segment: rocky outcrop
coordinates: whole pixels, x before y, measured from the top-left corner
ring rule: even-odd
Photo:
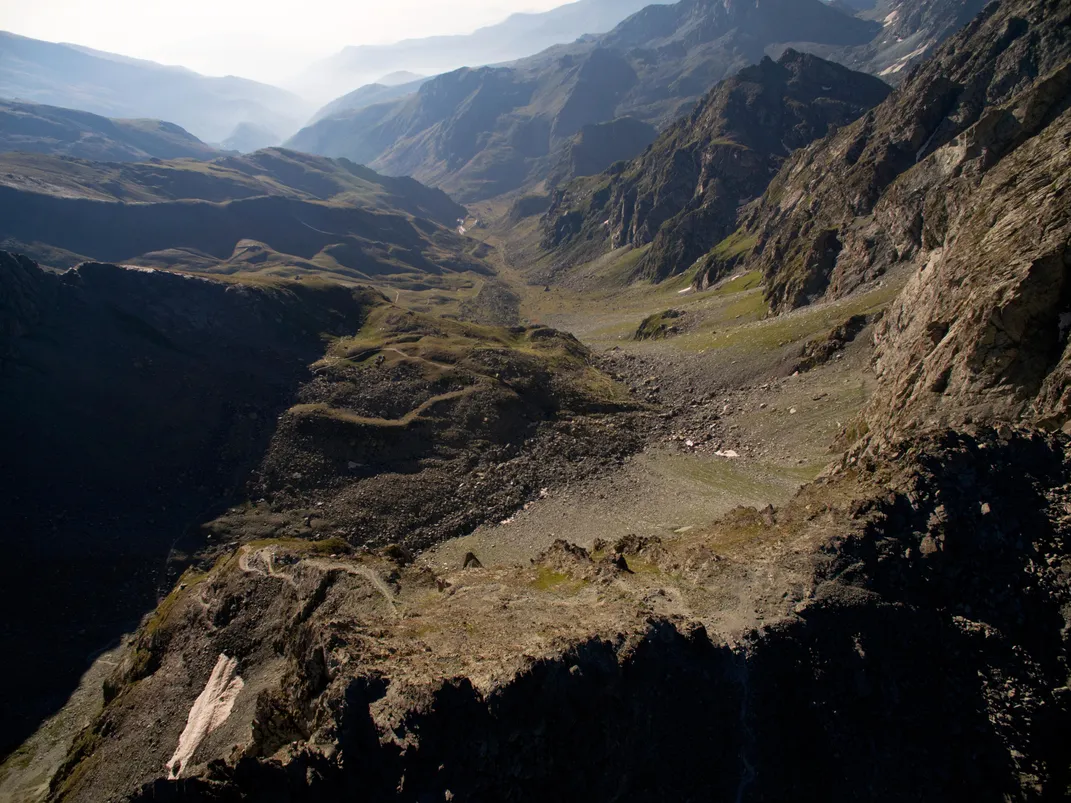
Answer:
[[[432,571],[327,544],[276,543],[249,546],[205,574],[190,575],[110,680],[113,701],[85,733],[53,788],[60,800],[232,800],[297,801],[455,799],[737,800],[838,799],[1043,800],[1063,795],[1071,767],[1062,748],[1069,733],[1066,553],[1070,470],[1062,437],[946,434],[914,443],[897,462],[869,462],[811,488],[782,512],[739,511],[705,534],[656,543],[625,539],[602,556],[560,542],[527,569]],[[164,764],[178,743],[186,717],[222,652],[235,659],[245,684],[228,718],[191,756],[181,780],[167,780]],[[756,618],[744,632],[727,633],[710,589],[729,589]],[[759,575],[789,590],[771,595]]]
[[[831,128],[847,124],[885,98],[890,89],[879,80],[790,49],[776,63],[767,59],[714,87],[693,112],[666,131],[647,152],[627,165],[621,165],[597,179],[598,189],[587,194],[588,181],[560,190],[544,222],[544,245],[563,251],[559,259],[570,261],[570,248],[586,257],[592,240],[606,248],[653,246],[637,266],[636,273],[656,280],[684,271],[735,230],[739,206],[762,193],[782,162],[792,151],[824,136]]]
[[[874,212],[877,222],[909,216],[914,232],[886,226],[892,248],[913,256],[917,270],[877,331],[877,371],[887,388],[867,411],[872,428],[885,433],[979,421],[1024,419],[1050,428],[1071,427],[1068,384],[1071,350],[1068,345],[1071,316],[1071,74],[1070,65],[1005,107],[991,110],[977,124],[896,183]]]
[[[963,31],[940,48],[934,58],[917,68],[885,102],[851,125],[795,154],[774,179],[758,207],[744,217],[745,227],[758,239],[749,266],[764,271],[769,299],[776,310],[791,309],[821,296],[839,297],[894,266],[915,258],[927,235],[924,227],[935,224],[944,233],[947,224],[919,217],[929,204],[932,212],[954,217],[976,188],[979,175],[992,170],[1004,154],[1014,152],[1024,138],[1040,133],[1062,106],[1065,80],[1057,75],[1071,56],[1071,13],[1065,4],[1048,0],[1005,0],[992,4]],[[954,188],[943,184],[959,172],[965,176],[954,187],[957,197],[946,202],[938,198]],[[1030,89],[1034,93],[1018,113],[1015,98]],[[933,181],[925,174],[934,168],[939,174]]]
[[[377,310],[358,338],[337,342],[314,368],[316,378],[302,387],[295,404],[281,418],[252,484],[250,495],[269,504],[232,510],[207,526],[216,541],[233,542],[261,536],[341,537],[356,545],[404,544],[408,549],[424,549],[488,523],[501,522],[541,493],[601,468],[612,468],[640,446],[639,432],[619,432],[610,412],[626,412],[633,407],[625,392],[593,367],[589,351],[573,338],[543,327],[501,330],[384,307]]]

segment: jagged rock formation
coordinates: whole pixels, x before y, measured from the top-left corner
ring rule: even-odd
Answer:
[[[132,162],[158,158],[164,159],[181,158],[211,159],[219,156],[219,152],[176,125],[158,120],[133,120],[111,119],[85,112],[24,102],[0,101],[0,152],[19,151],[52,154],[95,160]]]
[[[837,45],[861,45],[869,41],[880,26],[842,13],[817,0],[734,1],[686,0],[677,4],[647,7],[608,33],[591,41],[556,47],[508,67],[465,69],[431,79],[409,98],[328,117],[301,131],[287,143],[289,147],[366,163],[389,174],[406,174],[443,188],[462,201],[488,198],[544,179],[571,137],[583,127],[627,116],[661,127],[691,107],[714,83],[761,59],[766,46],[805,36],[811,41]]]
[[[1071,72],[1070,63],[1007,106],[987,111],[978,123],[895,183],[874,213],[887,237],[886,245],[909,257],[917,270],[876,334],[878,374],[887,380],[889,392],[875,401],[868,415],[883,435],[942,425],[961,425],[972,420],[1026,420],[1051,428],[1071,429],[1071,249]]]
[[[188,160],[126,164],[91,162],[30,154],[0,155],[0,246],[23,252],[52,267],[66,268],[89,259],[217,273],[274,273],[292,277],[329,274],[369,282],[391,282],[404,286],[450,273],[491,270],[479,257],[479,246],[455,233],[456,219],[467,211],[439,190],[428,188],[409,178],[390,178],[345,160],[337,161],[271,148],[245,157],[224,156],[205,163]]]
[[[565,264],[589,257],[594,250],[654,244],[635,269],[637,274],[658,280],[685,270],[735,229],[739,205],[761,194],[786,157],[794,150],[826,135],[831,128],[847,124],[884,99],[890,89],[880,80],[789,49],[776,64],[768,58],[714,87],[693,112],[670,127],[647,152],[626,165],[615,166],[608,174],[560,190],[543,222],[545,247],[574,246],[563,255]]]
[[[749,265],[765,272],[769,299],[776,310],[789,309],[821,296],[840,296],[895,265],[918,257],[944,244],[947,231],[989,171],[1030,136],[1039,135],[1066,104],[1066,79],[1060,76],[1071,55],[1071,10],[1062,2],[1005,2],[992,4],[963,31],[940,48],[934,58],[916,69],[887,101],[855,123],[793,155],[772,183],[759,206],[744,218],[744,226],[758,239]],[[955,192],[954,199],[942,200],[947,192]],[[1058,149],[1058,143],[1036,147]],[[1034,93],[1015,98],[1035,86]]]

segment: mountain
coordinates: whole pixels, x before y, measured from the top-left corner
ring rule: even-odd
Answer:
[[[228,137],[220,145],[225,150],[236,151],[240,153],[250,153],[279,145],[283,139],[277,133],[265,127],[250,123],[240,123]]]
[[[788,45],[838,62],[855,69],[871,72],[894,84],[898,83],[909,74],[912,67],[928,58],[943,41],[961,29],[983,9],[988,0],[882,0],[876,4],[868,0],[860,4],[856,13],[860,18],[880,23],[883,28],[870,44],[855,48],[835,48],[819,46],[809,43],[792,43]]]
[[[470,253],[475,245],[453,231],[456,219],[467,213],[444,194],[406,178],[386,178],[356,164],[272,149],[241,157],[223,157],[207,162],[179,160],[132,164],[110,164],[28,154],[0,155],[0,241],[6,247],[30,255],[55,268],[67,268],[87,259],[230,274],[251,272],[294,276],[323,273],[350,280],[408,282],[460,271],[487,272],[486,264]]]
[[[317,111],[308,123],[310,126],[326,118],[336,116],[346,112],[357,111],[366,107],[408,96],[414,93],[429,79],[418,76],[407,82],[394,84],[374,83],[365,85],[330,102]],[[301,142],[296,136],[293,142]]]
[[[649,4],[649,0],[575,0],[546,12],[512,14],[504,22],[479,29],[471,34],[410,39],[389,45],[352,46],[309,69],[298,82],[305,93],[325,97],[337,96],[388,71],[415,72],[422,74],[435,74],[467,66],[472,67],[511,61],[531,55],[558,44],[570,43],[585,35],[606,32],[629,15]],[[379,81],[375,82],[391,86],[400,81]]]
[[[992,5],[903,82],[900,89],[866,118],[790,160],[749,221],[758,239],[753,263],[766,271],[768,295],[777,309],[791,309],[816,298],[841,298],[865,282],[907,272],[908,283],[875,332],[876,368],[886,390],[869,404],[863,425],[874,448],[941,427],[962,428],[996,418],[1048,430],[1071,431],[1071,269],[1071,7],[1051,0],[1006,1]]]
[[[412,83],[425,77],[425,76],[405,70],[400,70],[388,74],[379,78],[374,83],[384,86],[393,87]]]
[[[90,669],[70,702],[0,767],[0,796],[68,803],[434,801],[935,801],[1043,803],[1066,798],[1071,780],[1071,288],[1071,12],[1063,0],[999,0],[890,90],[809,54],[787,51],[718,86],[696,116],[700,147],[721,154],[715,108],[772,154],[776,135],[749,123],[776,112],[802,140],[818,136],[833,86],[803,79],[830,75],[884,101],[785,157],[767,193],[738,212],[731,254],[716,246],[703,278],[531,292],[517,275],[536,221],[487,229],[510,268],[442,315],[369,290],[260,276],[216,277],[89,263],[57,276],[16,255],[0,253],[0,456],[1,602],[4,682],[20,693],[4,697],[0,750],[7,750]],[[452,314],[485,295],[577,330],[596,348],[546,326],[474,325]],[[626,276],[645,250],[624,247],[593,261],[590,277]],[[793,246],[792,226],[814,260],[780,262],[764,249]],[[686,167],[698,151],[685,125],[676,151]],[[252,166],[250,183],[281,173]]]
[[[991,5],[902,82],[898,90],[874,110],[825,139],[797,152],[786,162],[758,205],[743,218],[743,227],[756,245],[743,264],[763,272],[770,302],[776,310],[789,310],[821,297],[837,297],[911,259],[931,252],[950,235],[948,228],[966,203],[943,184],[960,172],[982,178],[1059,110],[1062,100],[1028,101],[1018,110],[1015,97],[1046,76],[1062,69],[1071,51],[1071,19],[1067,5],[1059,2],[1003,3]],[[969,182],[956,186],[956,193],[977,192]],[[1029,12],[1025,17],[1011,12],[1022,5]]]
[[[0,101],[0,152],[17,151],[61,155],[93,160],[112,161],[141,161],[153,158],[185,158],[209,159],[219,155],[218,151],[174,124],[158,120],[132,120],[110,119],[86,112],[30,103]]]
[[[845,14],[816,0],[731,1],[683,0],[674,6],[649,6],[596,40],[555,48],[507,67],[465,69],[434,78],[408,98],[328,117],[298,133],[287,146],[368,163],[389,174],[408,174],[443,188],[463,201],[492,197],[541,180],[560,157],[559,152],[583,126],[629,116],[660,128],[691,108],[712,84],[761,59],[767,47],[805,35],[811,41],[839,46],[866,45],[881,27]]]
[[[543,223],[545,247],[558,250],[558,265],[571,265],[626,245],[638,248],[653,244],[636,266],[635,273],[658,281],[687,269],[735,229],[739,206],[761,195],[783,162],[794,151],[853,121],[885,98],[891,89],[878,79],[811,56],[787,50],[776,63],[768,58],[715,86],[691,113],[668,128],[642,156],[614,167],[607,173],[558,189]]]
[[[0,32],[0,97],[81,110],[113,118],[154,118],[173,122],[207,142],[222,142],[240,123],[251,123],[287,134],[296,130],[312,111],[302,99],[282,89],[236,77],[206,77],[180,67],[171,67],[65,44],[57,44]]]

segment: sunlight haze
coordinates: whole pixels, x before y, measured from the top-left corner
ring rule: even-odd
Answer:
[[[456,0],[450,3],[433,0],[392,0],[388,2],[313,0],[297,3],[281,0],[187,0],[182,4],[147,2],[143,0],[104,0],[95,4],[79,0],[0,0],[0,29],[42,40],[71,43],[132,57],[184,66],[207,75],[236,75],[268,82],[284,82],[301,72],[310,63],[333,54],[346,45],[391,43],[407,38],[467,33],[518,12],[543,11],[565,4],[562,0]]]

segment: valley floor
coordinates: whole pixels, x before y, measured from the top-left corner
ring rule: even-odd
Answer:
[[[625,462],[619,471],[597,473],[556,493],[543,496],[509,518],[431,549],[421,558],[437,570],[455,566],[471,551],[486,565],[501,566],[527,563],[560,538],[589,549],[597,540],[612,542],[629,534],[664,537],[705,526],[738,506],[780,507],[839,455],[845,430],[874,390],[870,340],[872,324],[901,288],[905,277],[888,277],[846,299],[814,305],[776,318],[768,318],[757,274],[736,275],[702,292],[691,291],[687,275],[658,284],[625,284],[621,277],[637,256],[626,247],[581,270],[579,287],[529,286],[522,272],[507,265],[501,255],[513,245],[510,232],[497,231],[484,237],[498,249],[500,276],[520,298],[520,318],[571,333],[599,356],[601,367],[628,387],[648,408],[645,449]],[[868,316],[869,325],[828,362],[808,371],[798,371],[802,350],[857,314]],[[680,330],[665,338],[636,340],[636,334],[643,320],[671,309],[682,314],[670,321]]]
[[[475,230],[494,250],[499,276],[492,280],[476,276],[460,276],[456,293],[435,290],[394,292],[391,300],[403,308],[453,315],[476,298],[485,283],[495,281],[520,298],[516,321],[547,325],[572,334],[593,352],[601,369],[625,386],[643,410],[606,427],[610,439],[616,426],[637,428],[644,447],[615,467],[599,466],[586,476],[563,481],[497,524],[486,524],[424,552],[417,561],[438,573],[457,572],[470,551],[489,569],[526,566],[559,539],[596,551],[600,542],[613,543],[628,535],[674,539],[702,529],[740,505],[759,509],[784,506],[801,486],[817,477],[838,454],[838,441],[875,387],[870,365],[870,325],[903,284],[896,276],[865,288],[846,300],[812,306],[779,318],[768,318],[757,275],[738,275],[702,292],[690,291],[687,275],[658,285],[626,284],[622,278],[636,258],[626,250],[609,254],[587,269],[591,282],[565,287],[532,286],[503,256],[524,231]],[[0,799],[15,801],[41,801],[78,728],[100,706],[99,686],[116,656],[106,652],[90,670],[69,705],[0,768]],[[718,625],[728,639],[762,622],[755,576],[742,571],[726,578],[726,603]],[[822,339],[853,316],[868,316],[869,325],[832,358],[810,370],[798,370],[805,345]],[[637,341],[635,334],[645,319],[671,309],[679,312],[667,337]]]

